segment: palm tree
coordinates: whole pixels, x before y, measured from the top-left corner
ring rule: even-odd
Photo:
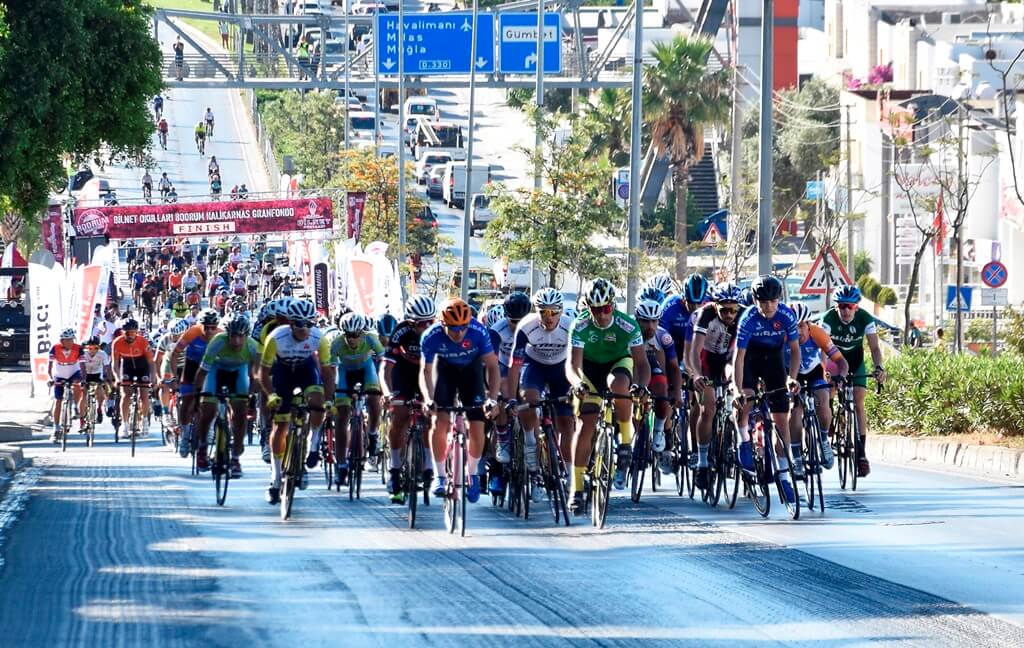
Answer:
[[[643,106],[651,132],[652,144],[659,156],[667,155],[671,166],[675,198],[676,276],[681,279],[686,274],[687,258],[687,185],[691,169],[703,157],[704,143],[704,125],[725,122],[729,115],[728,74],[725,70],[710,73],[707,68],[707,60],[713,46],[710,40],[679,35],[669,42],[656,43],[653,52],[655,63],[644,68],[645,85]]]
[[[585,104],[579,118],[579,125],[589,141],[587,152],[588,157],[606,156],[612,165],[619,166],[628,163],[628,145],[630,125],[631,98],[628,90],[623,88],[606,88],[599,89],[591,102]]]

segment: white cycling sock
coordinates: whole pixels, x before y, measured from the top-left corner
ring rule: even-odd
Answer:
[[[432,458],[434,467],[435,477],[443,477],[446,475],[445,468],[445,462],[444,458],[440,459]]]
[[[313,453],[318,451],[320,444],[323,426],[322,424],[313,430],[311,437],[311,442],[309,448],[309,452]]]
[[[666,419],[656,418],[654,424],[654,430],[657,434],[657,432],[664,432],[665,425],[666,423]]]
[[[698,468],[708,468],[708,458],[709,444],[700,443],[698,446]]]
[[[788,480],[789,459],[785,457],[778,457],[778,469],[781,474]]]
[[[283,458],[278,456],[275,454],[272,458],[272,477],[274,488],[280,488],[282,479],[283,469]]]
[[[794,462],[798,462],[802,460],[801,444],[791,443],[791,455],[793,458]]]
[[[480,457],[475,457],[467,452],[467,456],[468,458],[467,462],[468,472],[469,475],[476,475],[479,465]]]

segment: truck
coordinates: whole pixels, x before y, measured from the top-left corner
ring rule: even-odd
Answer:
[[[449,161],[445,167],[445,172],[442,183],[442,199],[448,207],[464,208],[467,194],[466,180],[467,170],[467,165],[465,161]],[[469,189],[469,194],[483,193],[486,185],[491,182],[492,177],[493,165],[486,163],[473,163],[472,185]]]
[[[465,140],[462,127],[452,122],[433,121],[426,117],[417,117],[416,129],[410,137],[410,144],[414,158],[418,160],[430,153],[448,153],[453,160],[466,160]]]

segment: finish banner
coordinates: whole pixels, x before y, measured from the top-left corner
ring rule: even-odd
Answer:
[[[253,234],[277,232],[327,231],[332,229],[332,200],[326,197],[282,200],[216,201],[212,202],[79,208],[75,209],[73,224],[78,236],[107,236],[113,239],[123,239],[220,234]]]

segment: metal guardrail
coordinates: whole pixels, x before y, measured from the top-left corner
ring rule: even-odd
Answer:
[[[281,192],[280,182],[281,175],[273,147],[273,143],[266,130],[258,109],[258,99],[254,90],[246,90],[248,97],[247,105],[257,138],[257,143],[263,159],[266,166],[272,192]]]

